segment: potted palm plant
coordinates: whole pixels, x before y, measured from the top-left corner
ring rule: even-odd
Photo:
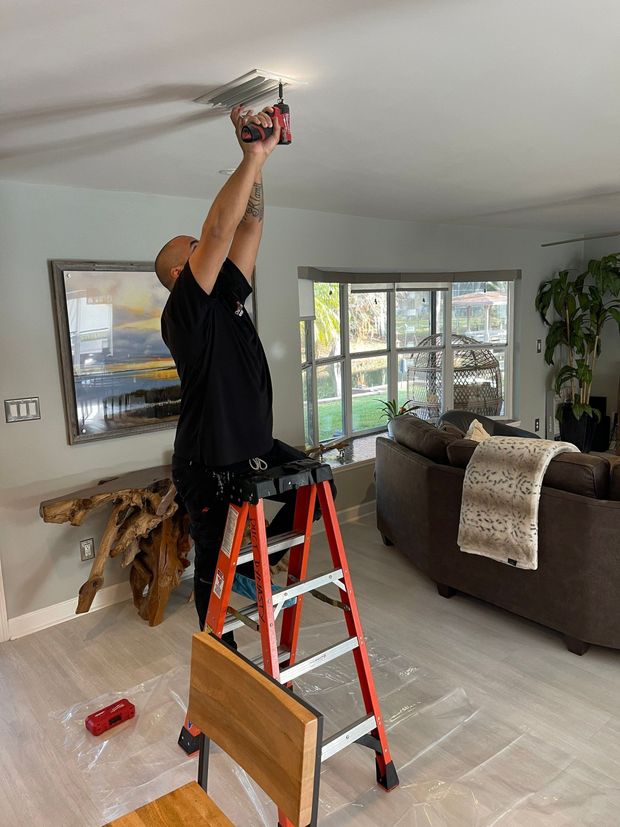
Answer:
[[[586,271],[572,279],[568,270],[561,271],[557,275],[541,284],[537,293],[535,305],[548,330],[545,342],[545,362],[554,366],[557,352],[560,357],[560,366],[555,377],[555,392],[562,398],[556,412],[562,439],[571,442],[585,452],[589,452],[600,413],[589,404],[595,367],[601,352],[601,337],[604,326],[610,321],[620,327],[620,252],[589,261]]]
[[[393,420],[398,417],[410,414],[421,406],[411,404],[414,400],[408,400],[400,407],[396,399],[381,401],[379,403],[383,408],[381,416],[387,419],[387,428],[389,436],[393,436],[392,427]]]

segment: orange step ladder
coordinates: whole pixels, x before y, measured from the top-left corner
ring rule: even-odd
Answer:
[[[262,650],[262,668],[280,683],[290,686],[295,679],[349,652],[353,653],[366,715],[323,742],[322,761],[354,742],[370,748],[375,752],[377,783],[388,791],[399,785],[398,778],[390,753],[352,584],[330,484],[332,474],[330,466],[313,460],[298,460],[282,466],[233,478],[224,495],[230,504],[207,613],[206,628],[218,637],[246,625],[260,633]],[[348,635],[344,640],[301,660],[296,657],[304,596],[309,595],[342,609]],[[292,489],[297,490],[293,531],[267,539],[263,499]],[[333,569],[308,579],[307,574],[313,520],[317,499],[320,506],[332,560]],[[253,560],[257,598],[255,602],[238,611],[229,605],[236,566]],[[290,548],[287,586],[278,592],[272,590],[268,555]],[[339,589],[338,600],[326,595],[319,589],[334,583]],[[251,543],[243,547],[242,542],[248,519],[250,521]],[[291,823],[280,811],[279,822],[280,827],[290,827]],[[276,631],[276,620],[282,614],[279,642]]]

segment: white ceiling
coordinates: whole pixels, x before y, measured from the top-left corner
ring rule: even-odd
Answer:
[[[277,148],[267,170],[267,191],[270,204],[396,219],[547,228],[581,233],[620,229],[620,109],[617,98],[620,75],[620,2],[611,0],[317,0],[310,2],[185,0],[0,0],[0,177],[32,182],[211,198],[225,181],[216,171],[236,164],[239,154],[229,122],[221,115],[212,117],[191,99],[258,66],[308,81],[289,94],[295,144]]]

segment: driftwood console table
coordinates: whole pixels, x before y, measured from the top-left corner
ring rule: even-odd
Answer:
[[[170,466],[161,466],[101,480],[98,484],[40,503],[40,514],[44,521],[54,523],[68,523],[78,527],[90,512],[109,504],[111,508],[109,518],[94,559],[89,578],[80,588],[76,614],[88,612],[95,596],[104,583],[103,574],[107,558],[121,556],[121,567],[130,568],[129,577],[134,603],[141,617],[153,626],[161,622],[170,593],[179,583],[184,570],[189,564],[187,558],[190,548],[188,515],[175,503],[176,490],[171,479]]]

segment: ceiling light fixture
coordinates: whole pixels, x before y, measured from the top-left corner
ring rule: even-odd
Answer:
[[[278,94],[278,88],[280,83],[285,87],[300,82],[292,78],[269,71],[258,69],[254,69],[249,72],[222,86],[195,99],[196,103],[207,105],[214,109],[228,110],[237,105],[246,106],[251,103],[266,100],[272,101],[273,97]]]
[[[236,168],[225,168],[227,169],[222,169],[218,170],[219,174],[226,175],[224,176],[229,176],[233,174],[236,170]]]

